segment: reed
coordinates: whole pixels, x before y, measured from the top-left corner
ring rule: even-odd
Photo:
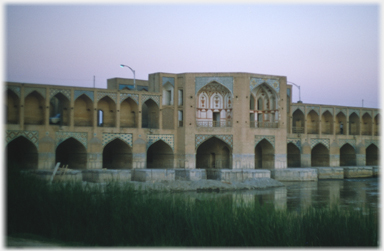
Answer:
[[[234,202],[228,198],[213,200],[199,200],[167,193],[151,193],[134,191],[131,187],[112,182],[102,189],[95,187],[85,187],[80,183],[54,183],[50,185],[32,177],[15,172],[9,172],[7,176],[7,199],[6,214],[8,235],[32,234],[46,238],[58,240],[78,246],[92,246],[191,247],[332,247],[357,247],[378,246],[378,215],[370,211],[341,210],[336,207],[315,209],[311,208],[299,213],[273,209],[273,205],[238,206],[240,201]]]

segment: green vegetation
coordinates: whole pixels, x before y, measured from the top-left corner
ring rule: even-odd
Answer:
[[[286,247],[378,246],[378,215],[367,210],[364,215],[362,211],[340,210],[336,208],[318,209],[310,209],[300,213],[276,210],[270,205],[258,205],[241,207],[230,199],[206,200],[197,200],[180,196],[171,196],[173,194],[136,192],[129,187],[113,183],[105,186],[104,191],[96,187],[83,188],[82,184],[66,184],[55,183],[51,185],[31,177],[14,172],[8,173],[7,186],[7,234],[11,236],[30,234],[83,246],[127,246],[168,247],[273,247],[279,246]]]

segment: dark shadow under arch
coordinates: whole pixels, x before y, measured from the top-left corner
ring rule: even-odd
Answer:
[[[287,163],[288,167],[301,167],[301,155],[300,150],[296,145],[292,143],[288,143],[287,146]]]
[[[38,165],[38,154],[37,147],[29,140],[22,136],[20,136],[8,143],[5,150],[7,158],[7,167],[14,169],[37,169]]]
[[[55,163],[60,162],[60,166],[67,165],[68,165],[68,168],[73,169],[86,169],[87,159],[87,153],[85,148],[83,144],[80,143],[80,142],[73,138],[68,138],[59,145],[57,146],[56,150],[56,154]]]
[[[322,144],[320,143],[319,143],[311,149],[311,166],[314,167],[328,167],[330,166],[330,162],[329,149]]]
[[[271,143],[267,140],[263,138],[255,147],[255,169],[265,168],[266,169],[273,169],[274,167],[274,159],[275,157],[274,152],[274,148]]]
[[[203,169],[215,168],[218,169],[231,169],[231,149],[227,143],[216,137],[212,137],[200,144],[197,150],[196,155],[196,168]]]
[[[174,157],[172,148],[166,143],[162,140],[158,140],[158,141],[154,143],[148,148],[147,153],[147,169],[157,169],[155,168],[164,169],[168,169],[173,168]]]
[[[112,169],[132,169],[132,148],[126,143],[119,139],[114,139],[105,146],[103,150],[103,168]]]
[[[340,149],[340,166],[356,166],[356,152],[355,150],[350,144],[346,143]]]

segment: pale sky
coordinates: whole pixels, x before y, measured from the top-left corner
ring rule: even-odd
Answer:
[[[150,73],[163,72],[173,73],[196,72],[243,72],[287,76],[289,81],[301,86],[301,100],[306,103],[352,106],[361,107],[364,98],[364,107],[379,108],[379,4],[373,4],[264,4],[253,3],[229,4],[214,3],[210,4],[74,4],[60,5],[47,4],[4,4],[5,58],[4,81],[88,87],[93,87],[93,75],[96,79],[96,88],[106,88],[107,78],[134,78],[129,68],[120,68],[120,64],[130,65],[136,72],[136,79],[147,80]],[[293,101],[298,102],[298,89],[293,87]]]

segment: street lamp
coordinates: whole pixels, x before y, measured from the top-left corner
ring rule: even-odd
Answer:
[[[130,67],[126,65],[122,64],[120,64],[120,67],[123,67],[121,68],[125,67],[129,68],[133,73],[134,79],[134,90],[136,90],[135,77],[135,70],[134,70]]]
[[[302,103],[301,98],[300,90],[300,86],[292,82],[287,81],[287,83],[290,83],[296,86],[299,90],[299,99],[298,103]]]

